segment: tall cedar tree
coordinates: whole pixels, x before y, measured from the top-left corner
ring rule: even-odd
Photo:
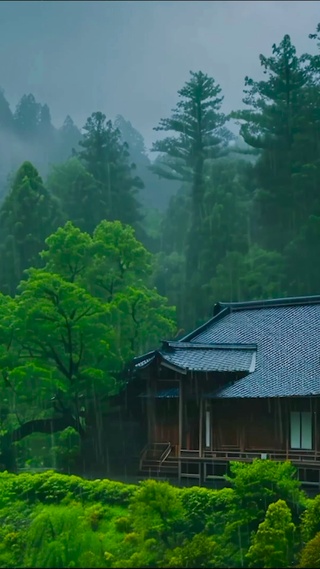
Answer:
[[[191,211],[187,242],[186,259],[186,274],[189,289],[192,297],[191,302],[197,313],[196,298],[191,291],[192,287],[197,288],[197,284],[194,279],[199,270],[200,252],[205,242],[205,237],[203,229],[205,182],[205,162],[220,157],[230,138],[230,134],[224,127],[227,118],[220,110],[223,99],[220,86],[216,84],[214,79],[199,71],[198,73],[190,72],[191,78],[178,92],[179,100],[170,118],[161,119],[155,130],[169,132],[173,134],[154,143],[152,150],[162,153],[165,157],[166,169],[163,164],[153,169],[161,176],[188,182],[191,186]]]
[[[79,144],[83,148],[79,153],[79,157],[86,167],[88,171],[98,183],[96,193],[92,198],[97,205],[97,209],[100,213],[100,220],[106,219],[111,221],[118,220],[136,227],[139,223],[141,218],[139,210],[139,204],[135,196],[138,189],[142,188],[143,184],[139,177],[134,176],[134,165],[129,162],[128,144],[121,142],[120,131],[112,126],[112,122],[106,120],[106,116],[100,112],[95,112],[88,119],[84,127],[85,134]]]
[[[172,113],[171,118],[161,119],[159,125],[153,130],[171,132],[172,136],[167,137],[154,143],[151,150],[166,154],[166,169],[162,166],[155,168],[159,175],[172,179],[177,179],[192,183],[192,242],[200,228],[203,214],[204,180],[204,166],[206,160],[215,158],[221,155],[222,148],[226,146],[228,139],[227,133],[223,126],[226,121],[225,115],[219,112],[223,99],[220,86],[216,84],[214,79],[199,71],[198,73],[190,72],[192,78],[177,92],[180,99]],[[194,269],[196,269],[196,258],[190,258]],[[192,253],[196,253],[196,249]]]
[[[49,195],[38,172],[30,162],[25,162],[19,169],[14,180],[11,191],[6,197],[0,209],[0,288],[2,292],[14,295],[16,288],[22,277],[24,270],[31,266],[36,266],[38,262],[38,253],[43,249],[45,240],[57,227],[59,223],[59,212],[56,203]]]
[[[295,48],[291,42],[290,38],[287,34],[278,46],[273,44],[271,57],[260,56],[260,61],[267,79],[261,81],[245,78],[244,102],[249,108],[232,114],[241,124],[240,133],[247,144],[254,148],[259,149],[261,153],[255,167],[257,190],[255,198],[255,213],[257,221],[256,236],[261,246],[282,251],[294,236],[310,213],[310,207],[314,201],[314,173],[310,192],[313,196],[305,195],[305,177],[311,176],[306,167],[319,151],[319,125],[312,124],[313,111],[310,105],[310,83],[303,57],[297,57]]]

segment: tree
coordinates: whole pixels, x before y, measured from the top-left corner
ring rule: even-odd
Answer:
[[[305,192],[306,175],[310,180],[310,169],[307,165],[313,162],[318,153],[318,145],[314,146],[314,140],[319,138],[319,126],[311,121],[314,105],[310,105],[310,73],[306,70],[305,59],[296,55],[296,50],[287,34],[278,46],[273,44],[271,57],[260,56],[260,61],[267,79],[260,81],[255,81],[249,77],[245,78],[245,96],[243,101],[248,108],[232,114],[240,125],[240,133],[246,143],[259,151],[260,155],[254,169],[257,187],[254,212],[258,220],[258,230],[255,236],[262,247],[282,251],[309,215],[311,203],[314,202],[314,192],[307,198]],[[312,184],[308,184],[310,194],[310,185],[314,187],[315,178],[311,171]],[[310,139],[310,125],[314,131]]]
[[[148,284],[151,256],[135,238],[133,229],[118,222],[101,222],[92,237],[69,223],[46,239],[47,249],[42,255],[45,269],[28,269],[26,280],[22,281],[15,299],[0,297],[1,324],[0,329],[1,342],[0,357],[2,373],[1,391],[3,395],[2,428],[6,433],[2,438],[2,462],[10,465],[12,442],[20,440],[33,432],[50,433],[73,427],[84,441],[87,435],[86,420],[90,420],[93,400],[95,405],[91,428],[97,432],[96,419],[101,397],[117,393],[123,384],[121,378],[122,371],[134,355],[156,345],[160,338],[172,333],[174,329],[174,310]]]
[[[139,195],[139,199],[143,207],[149,209],[163,211],[166,207],[171,196],[174,195],[179,187],[179,182],[172,180],[164,180],[152,171],[152,163],[146,149],[144,139],[140,132],[136,130],[130,122],[126,120],[119,114],[115,121],[115,127],[119,129],[122,142],[128,144],[128,149],[130,153],[130,157],[136,166],[136,172],[143,182],[144,187],[140,189]]]
[[[212,300],[212,304],[222,299],[234,302],[248,300],[262,300],[268,298],[282,297],[286,295],[286,278],[284,258],[280,253],[259,248],[257,245],[253,245],[246,254],[235,251],[228,252],[216,268],[216,273],[209,284],[209,294]]]
[[[261,523],[255,535],[253,536],[251,545],[246,556],[249,562],[249,567],[275,568],[288,567],[291,565],[293,554],[294,533],[295,529],[290,510],[284,500],[280,500],[269,505],[264,522]]]
[[[111,322],[116,335],[118,357],[124,364],[137,354],[149,349],[158,343],[159,337],[166,337],[174,332],[174,308],[167,306],[167,299],[158,294],[151,284],[152,256],[136,238],[133,229],[118,222],[103,221],[97,226],[92,238],[73,226],[70,222],[47,239],[48,250],[41,255],[46,262],[46,270],[62,275],[65,280],[78,283],[96,297],[109,304]]]
[[[251,182],[252,166],[243,160],[227,157],[215,160],[205,166],[205,191],[203,201],[203,218],[201,226],[205,238],[198,252],[198,270],[193,272],[192,279],[186,279],[185,263],[186,259],[187,235],[191,213],[191,197],[184,186],[172,200],[162,223],[161,240],[163,252],[159,256],[155,272],[156,282],[162,294],[168,296],[178,309],[179,323],[184,327],[194,326],[210,316],[210,308],[217,299],[211,292],[210,280],[220,278],[223,297],[230,286],[230,279],[226,274],[226,284],[217,273],[218,267],[224,264],[226,257],[242,258],[247,254],[251,244],[253,232],[251,214],[251,207],[253,190]],[[194,291],[189,290],[190,284],[194,287]]]
[[[56,197],[59,202],[62,213],[63,212],[65,219],[70,220],[82,230],[92,234],[94,230],[101,218],[98,184],[94,178],[85,168],[78,158],[72,157],[66,162],[52,167],[47,180],[47,186],[52,195]]]
[[[14,118],[16,130],[19,136],[25,139],[32,140],[32,138],[35,138],[38,132],[39,121],[41,110],[41,105],[37,103],[32,93],[27,95],[23,95],[18,103],[14,114]]]
[[[167,137],[154,143],[152,149],[165,155],[165,164],[157,170],[161,176],[188,182],[192,187],[191,193],[192,197],[191,216],[187,255],[187,277],[191,277],[198,269],[199,263],[199,251],[203,245],[204,239],[202,228],[205,185],[204,170],[206,161],[219,157],[226,147],[230,139],[230,134],[223,128],[227,118],[220,110],[222,99],[220,86],[215,83],[214,79],[200,71],[196,73],[190,72],[192,78],[177,92],[180,99],[172,113],[171,118],[161,119],[159,125],[153,130],[171,132],[172,136]]]
[[[37,256],[43,247],[45,238],[56,228],[60,220],[58,207],[47,191],[38,172],[30,162],[24,162],[17,172],[10,192],[6,197],[0,209],[0,289],[13,295],[25,269],[34,264],[38,264],[40,260]]]
[[[58,129],[57,134],[57,144],[55,154],[55,162],[59,163],[69,159],[75,151],[76,152],[79,148],[79,143],[82,137],[81,132],[75,124],[71,117],[68,114],[63,123],[62,127]]]
[[[310,568],[315,569],[320,567],[320,532],[319,532],[306,544],[301,553],[300,562],[298,567],[303,568]]]
[[[12,131],[13,129],[13,116],[10,107],[9,103],[5,97],[3,89],[0,89],[0,130],[3,131]]]
[[[99,203],[100,220],[107,219],[111,221],[117,220],[137,226],[141,219],[138,202],[135,196],[137,190],[143,187],[142,181],[133,174],[135,166],[129,163],[128,145],[121,142],[119,130],[113,127],[112,122],[106,120],[106,116],[100,112],[96,112],[89,117],[84,127],[85,132],[83,138],[79,143],[82,149],[79,153],[79,157],[88,171],[97,182],[97,196],[95,201]]]

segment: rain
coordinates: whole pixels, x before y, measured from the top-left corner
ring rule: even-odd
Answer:
[[[320,280],[319,257],[320,223],[320,20],[317,2],[92,1],[36,2],[1,1],[0,7],[0,296],[0,567],[59,567],[319,567],[320,447]]]

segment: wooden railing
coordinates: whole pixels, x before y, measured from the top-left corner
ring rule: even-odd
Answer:
[[[165,443],[148,443],[143,449],[140,456],[140,470],[142,470],[143,464],[146,459],[147,461],[147,456],[148,452],[152,452],[155,455],[160,452],[162,446],[162,452],[156,456],[152,456],[149,460],[154,461],[160,466],[166,459],[172,451],[172,447],[170,441]]]

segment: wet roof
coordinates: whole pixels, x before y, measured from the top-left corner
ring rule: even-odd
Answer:
[[[157,352],[161,360],[182,368],[203,371],[249,371],[246,376],[228,383],[217,391],[207,395],[216,398],[239,398],[305,396],[320,395],[320,296],[281,299],[243,303],[219,303],[215,308],[215,316],[205,324],[185,337],[179,342],[165,342],[163,348]]]
[[[250,371],[251,366],[254,365],[253,356],[255,349],[240,350],[238,349],[211,349],[210,345],[205,348],[189,347],[187,349],[183,348],[182,349],[176,348],[170,352],[160,351],[163,361],[182,369],[189,369],[194,371],[217,372],[226,372],[224,371],[237,372]]]

